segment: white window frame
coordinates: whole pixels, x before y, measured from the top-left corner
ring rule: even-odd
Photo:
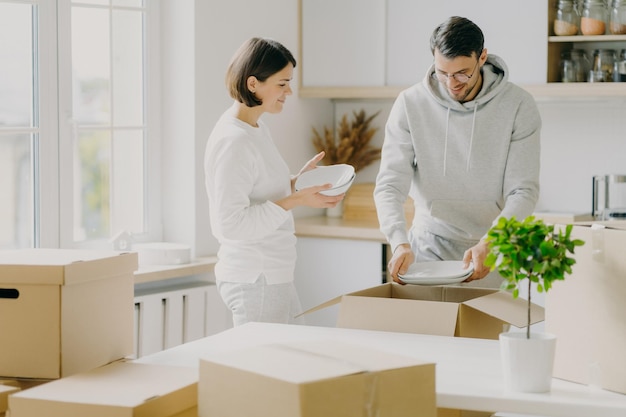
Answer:
[[[63,248],[111,249],[110,239],[94,240],[75,242],[73,238],[73,213],[74,213],[72,188],[73,174],[73,138],[74,138],[72,114],[71,57],[71,0],[58,0],[58,37],[59,41],[58,52],[59,72],[58,83],[59,109],[58,114],[59,148],[58,157],[59,179],[57,188],[59,196],[58,225],[58,245]],[[145,53],[146,71],[145,99],[146,117],[145,197],[146,234],[132,237],[138,241],[159,241],[162,235],[160,183],[160,151],[161,147],[160,104],[160,41],[159,36],[160,0],[147,0],[146,35],[149,40]]]
[[[2,3],[8,3],[30,5],[36,8],[35,20],[33,24],[35,35],[33,40],[36,45],[33,52],[33,68],[36,84],[33,93],[35,111],[38,118],[38,125],[27,129],[15,128],[16,131],[29,130],[38,136],[33,151],[33,157],[34,205],[34,234],[32,244],[36,247],[59,247],[59,196],[58,189],[59,181],[58,172],[59,162],[58,158],[59,150],[58,144],[57,69],[57,16],[56,1],[44,0],[2,0]]]

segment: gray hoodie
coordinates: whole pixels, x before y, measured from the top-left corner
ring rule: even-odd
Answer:
[[[412,226],[414,234],[424,231],[470,246],[476,243],[501,216],[523,219],[533,212],[539,193],[540,143],[541,119],[534,99],[529,93],[508,81],[508,69],[502,59],[490,54],[482,70],[483,82],[481,90],[472,101],[461,103],[450,97],[445,87],[431,77],[435,66],[430,68],[423,81],[400,93],[393,106],[386,125],[380,168],[376,181],[374,196],[381,230],[387,238],[393,250],[400,244],[410,242],[402,206],[408,194],[414,199],[415,214]]]

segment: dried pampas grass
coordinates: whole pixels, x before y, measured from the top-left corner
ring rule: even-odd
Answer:
[[[381,112],[379,111],[369,117],[363,109],[358,112],[353,112],[354,120],[349,123],[346,114],[342,117],[336,137],[333,130],[324,127],[323,137],[314,127],[312,143],[318,152],[325,151],[326,155],[324,161],[328,164],[348,164],[353,166],[357,172],[362,169],[380,159],[381,155],[381,149],[370,146],[370,141],[378,130],[378,127],[370,127],[371,121]]]

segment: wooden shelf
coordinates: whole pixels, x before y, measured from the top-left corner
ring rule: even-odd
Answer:
[[[600,35],[594,36],[577,35],[573,36],[548,36],[548,42],[554,43],[563,42],[605,42],[626,41],[626,35]]]
[[[319,98],[342,99],[394,99],[403,90],[408,86],[369,86],[365,87],[361,86],[349,87],[301,87],[299,87],[298,96],[302,98]]]

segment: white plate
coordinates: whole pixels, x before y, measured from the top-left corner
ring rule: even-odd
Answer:
[[[405,274],[399,276],[401,281],[409,284],[430,285],[444,285],[462,282],[470,276],[473,272],[473,266],[471,263],[467,269],[463,269],[463,261],[433,261],[431,262],[418,262],[411,265]]]

